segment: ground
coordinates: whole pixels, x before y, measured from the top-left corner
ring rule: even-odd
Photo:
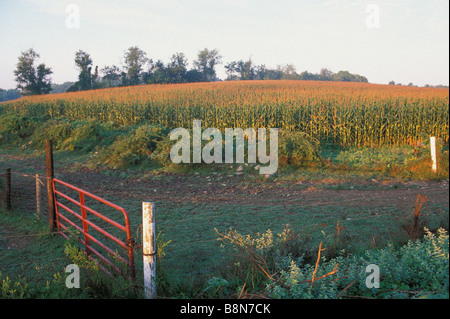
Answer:
[[[274,176],[267,178],[252,174],[236,174],[234,169],[230,171],[170,174],[166,173],[151,174],[144,171],[92,171],[77,163],[64,160],[55,154],[55,174],[57,178],[102,197],[123,207],[132,215],[132,231],[139,238],[138,227],[141,222],[141,201],[151,201],[156,203],[157,232],[163,232],[167,240],[173,241],[167,251],[189,263],[188,269],[194,269],[200,265],[211,265],[211,244],[216,245],[217,237],[214,228],[224,231],[231,226],[243,233],[262,232],[268,229],[281,230],[286,223],[300,228],[320,223],[328,223],[331,230],[338,222],[352,230],[349,234],[361,242],[364,235],[375,241],[386,235],[393,235],[399,230],[390,226],[412,213],[418,194],[428,198],[423,208],[423,218],[430,218],[433,227],[448,226],[449,180],[431,181],[401,181],[379,177],[368,179],[335,177],[326,179],[317,178],[297,179],[292,177]],[[0,166],[12,168],[13,176],[13,206],[19,210],[35,213],[35,174],[39,173],[45,186],[45,160],[42,155],[38,157],[12,154],[2,151],[0,155]],[[34,236],[9,238],[0,241],[2,248],[22,249]],[[46,199],[43,195],[44,208]]]

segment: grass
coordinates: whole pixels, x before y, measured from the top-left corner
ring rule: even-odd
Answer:
[[[328,248],[327,254],[331,257],[336,239],[336,227],[338,223],[342,228],[339,237],[339,249],[360,253],[367,249],[381,248],[391,241],[400,245],[408,240],[401,224],[407,222],[405,213],[393,207],[380,206],[370,209],[350,208],[338,205],[299,206],[294,204],[286,205],[217,205],[193,203],[182,205],[170,203],[156,203],[157,211],[157,223],[156,232],[162,235],[161,242],[169,242],[164,249],[164,257],[159,265],[161,273],[159,297],[180,297],[197,298],[206,296],[203,291],[207,281],[220,275],[231,282],[236,262],[232,254],[221,248],[215,228],[223,234],[232,228],[239,233],[255,235],[270,230],[274,233],[281,233],[287,225],[307,239],[301,251],[312,258],[319,243]],[[0,246],[2,250],[0,257],[0,272],[12,278],[32,278],[33,285],[44,286],[58,272],[62,273],[65,266],[72,262],[64,255],[64,240],[60,236],[46,234],[46,223],[31,216],[26,216],[16,212],[2,212],[0,216]],[[424,207],[422,214],[427,215],[426,225],[434,230],[445,224],[448,207]],[[133,226],[139,224],[140,212],[131,210],[130,215]],[[138,283],[142,280],[142,262],[137,253],[136,264],[138,272]],[[12,247],[9,239],[20,234],[21,242]],[[119,200],[118,204],[130,204]]]
[[[47,281],[52,280],[53,274],[63,271],[64,267],[70,261],[63,255],[64,247],[64,242],[61,237],[49,234],[47,224],[33,216],[29,216],[21,214],[15,211],[7,212],[0,209],[0,271],[3,275],[12,278],[32,278],[34,285],[45,287]]]
[[[128,93],[144,93],[140,98],[150,98],[149,103],[132,106],[114,95],[114,103],[93,104],[90,95],[104,92],[85,92],[87,100],[69,100],[76,95],[65,95],[72,104],[62,105],[63,100],[46,103],[23,100],[1,107],[0,112],[0,167],[11,167],[23,173],[36,173],[37,167],[44,171],[45,158],[43,145],[46,139],[53,139],[56,177],[73,174],[93,192],[107,195],[107,199],[127,209],[130,215],[133,234],[140,243],[141,201],[151,200],[156,189],[167,195],[156,197],[156,226],[162,258],[158,263],[159,297],[196,298],[238,296],[244,285],[252,282],[255,294],[261,293],[267,278],[259,269],[238,267],[245,259],[222,247],[217,235],[231,230],[256,238],[270,230],[274,234],[282,233],[288,224],[301,240],[289,251],[297,254],[299,249],[313,262],[320,243],[327,248],[323,255],[331,258],[341,249],[358,253],[382,247],[390,241],[400,246],[408,240],[408,226],[411,222],[410,208],[383,200],[383,194],[395,188],[409,187],[415,194],[421,192],[419,181],[434,181],[449,180],[449,160],[448,139],[448,124],[432,126],[442,120],[428,118],[426,112],[435,109],[448,117],[448,91],[432,91],[441,97],[433,102],[427,95],[430,90],[396,89],[380,100],[377,109],[368,104],[377,103],[379,86],[358,86],[376,100],[363,102],[368,108],[360,108],[345,98],[354,96],[356,86],[334,85],[332,89],[337,95],[329,101],[340,114],[327,114],[341,130],[324,127],[323,110],[330,111],[324,103],[324,94],[308,101],[308,91],[294,89],[299,83],[273,82],[274,86],[287,85],[293,89],[291,99],[278,89],[263,98],[274,107],[264,111],[268,105],[258,102],[255,109],[237,107],[249,97],[259,101],[261,92],[250,92],[232,84],[225,85],[239,93],[233,107],[236,114],[225,108],[204,108],[203,100],[217,101],[217,94],[198,86],[200,96],[170,86],[148,92],[151,87],[135,88]],[[261,125],[269,127],[286,120],[284,126],[298,129],[305,126],[305,130],[280,135],[280,170],[271,176],[260,176],[252,165],[242,165],[242,172],[237,172],[239,165],[172,165],[168,160],[168,128],[156,125],[189,124],[201,114],[203,127]],[[0,273],[14,279],[29,278],[33,284],[43,287],[72,260],[64,253],[65,242],[60,236],[47,234],[47,222],[20,211],[0,212]],[[422,208],[421,225],[433,230],[442,227],[448,229],[448,206],[430,202]],[[362,109],[378,114],[389,110],[392,129],[378,132],[375,125],[365,138],[353,130],[363,119],[370,128],[372,120],[381,123],[385,117],[359,116]],[[428,136],[420,136],[420,132],[441,132],[438,173],[431,172]],[[120,293],[121,289],[105,289],[101,280],[100,290],[82,296],[111,297],[111,290]],[[107,184],[112,181],[126,185],[110,187],[88,178],[94,173]],[[409,127],[397,124],[397,110],[410,119]],[[191,108],[183,109],[174,104],[178,97],[193,103]],[[137,252],[136,263],[138,281],[142,282],[142,259]],[[231,91],[216,90],[227,106]],[[144,188],[137,180],[152,181],[155,188]],[[250,122],[237,123],[240,112],[244,112]],[[343,147],[347,145],[377,145],[381,144],[395,145],[375,147]],[[271,193],[271,197],[253,196],[253,191]],[[396,90],[412,101],[392,97]],[[183,176],[185,190],[177,186],[178,176]],[[255,114],[266,114],[266,119],[257,120]],[[308,86],[325,88],[323,84],[309,83]],[[106,95],[129,89],[109,90]],[[70,297],[62,289],[59,296]],[[416,107],[424,112],[418,118]],[[305,93],[306,100],[296,100]],[[212,89],[226,86],[213,84]],[[208,111],[215,111],[217,116],[211,116]],[[333,193],[333,198],[320,195]],[[339,197],[340,190],[348,196]],[[415,102],[419,93],[424,95]]]
[[[382,197],[364,205],[351,205],[370,197],[373,191],[388,191],[393,188],[402,187],[403,182],[408,181],[448,179],[448,146],[443,147],[439,174],[431,173],[426,147],[418,149],[410,146],[371,148],[345,148],[324,144],[320,149],[320,155],[324,160],[324,165],[294,166],[282,166],[278,173],[268,178],[261,176],[250,166],[244,166],[242,177],[235,174],[239,165],[163,167],[145,161],[136,165],[120,169],[111,169],[98,164],[93,140],[87,138],[87,148],[61,148],[54,151],[56,177],[61,172],[71,173],[96,171],[107,177],[118,178],[125,182],[136,178],[170,182],[165,190],[177,197],[176,176],[180,174],[193,181],[188,186],[194,189],[200,180],[204,185],[210,181],[219,188],[223,182],[236,191],[236,200],[240,199],[242,203],[233,202],[227,203],[198,201],[195,196],[181,203],[168,200],[157,201],[156,231],[168,244],[164,249],[165,256],[158,267],[160,274],[159,293],[161,297],[218,297],[207,288],[221,282],[218,278],[226,277],[236,271],[236,261],[233,256],[222,249],[216,231],[225,232],[231,228],[241,233],[254,235],[269,230],[275,233],[280,232],[288,225],[308,239],[302,249],[312,257],[321,241],[330,248],[335,244],[335,234],[337,225],[344,227],[340,234],[340,248],[356,252],[382,247],[391,241],[399,245],[406,242],[407,236],[404,226],[409,223],[408,216],[409,210],[384,204]],[[43,285],[70,262],[64,254],[64,242],[60,237],[45,234],[46,222],[19,213],[2,213],[0,215],[0,271],[7,276],[33,278],[34,284]],[[0,149],[0,163],[2,167],[15,167],[18,160],[45,163],[44,153],[24,139],[20,143],[4,144]],[[127,209],[131,217],[132,231],[140,242],[140,234],[137,229],[141,222],[141,200],[152,199],[152,189],[140,189],[130,184],[128,189],[146,197],[119,196],[107,197],[113,202]],[[432,230],[442,226],[448,229],[448,207],[427,203],[423,209],[424,223]],[[252,200],[251,194],[243,191],[256,186],[262,191],[286,186],[290,191],[305,194],[293,198],[281,193],[262,204]],[[336,198],[325,198],[320,201],[309,201],[307,193],[322,190],[337,190],[368,192],[355,198],[342,201]],[[8,249],[8,234],[24,234],[23,246],[16,249]],[[244,283],[238,280],[226,291],[218,289],[220,296],[236,295],[236,291]],[[74,135],[82,137],[59,141],[61,145],[80,145],[83,135]],[[137,253],[136,262],[138,280],[142,281],[142,260]],[[115,135],[103,132],[105,137],[105,146],[114,145]],[[22,165],[21,172],[35,173],[35,165]],[[129,143],[134,141],[135,134],[120,140]],[[87,122],[74,126],[91,128],[92,123]],[[126,144],[118,143],[116,149],[127,149]]]

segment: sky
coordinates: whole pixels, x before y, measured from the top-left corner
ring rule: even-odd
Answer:
[[[299,74],[305,70],[318,74],[323,67],[335,72],[342,70],[366,76],[371,83],[387,84],[391,79],[397,83],[423,85],[449,84],[449,0],[210,0],[0,0],[0,88],[9,89],[17,87],[13,73],[21,53],[32,47],[40,56],[39,63],[44,63],[52,69],[52,82],[59,84],[68,81],[76,81],[78,73],[74,61],[76,51],[82,50],[90,54],[94,65],[101,67],[112,65],[122,66],[124,52],[131,46],[137,46],[155,61],[159,59],[167,63],[175,52],[184,52],[191,68],[199,51],[205,48],[218,50],[222,56],[222,63],[216,70],[219,77],[225,79],[224,65],[231,61],[252,59],[255,64],[262,64],[271,69],[278,65],[293,64]]]

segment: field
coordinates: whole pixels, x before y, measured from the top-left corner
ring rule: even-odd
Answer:
[[[119,126],[139,125],[143,123],[163,125],[170,128],[182,127],[191,128],[193,119],[201,120],[204,127],[224,129],[237,127],[244,128],[271,127],[289,130],[302,131],[319,140],[326,140],[342,146],[371,146],[413,144],[421,138],[421,134],[440,137],[448,143],[449,133],[449,98],[448,89],[439,89],[391,86],[355,83],[290,81],[243,81],[219,83],[128,87],[28,98],[2,106],[3,112],[8,111],[29,117],[66,118],[72,120],[85,120],[91,118],[101,122],[109,122]]]
[[[138,86],[25,98],[0,105],[0,167],[30,175],[45,173],[44,139],[52,139],[55,144],[55,173],[58,178],[85,189],[126,208],[131,215],[133,231],[138,241],[142,201],[155,201],[156,207],[157,233],[161,233],[165,242],[163,262],[165,282],[161,286],[161,297],[237,297],[246,288],[255,295],[269,294],[265,289],[265,273],[243,265],[251,262],[216,239],[232,230],[240,234],[262,239],[269,229],[276,239],[288,227],[301,238],[305,246],[294,248],[309,261],[314,261],[320,242],[327,248],[326,257],[337,257],[341,249],[358,255],[369,249],[381,249],[390,243],[399,247],[412,238],[409,228],[414,205],[419,194],[428,198],[421,211],[420,223],[434,232],[441,227],[448,230],[449,199],[448,189],[449,91],[444,89],[421,88],[353,83],[289,81],[243,81],[235,82]],[[260,176],[251,164],[195,164],[177,166],[168,161],[168,132],[175,127],[191,128],[193,119],[201,119],[203,128],[275,127],[283,130],[280,140],[280,169],[272,176]],[[30,235],[14,241],[12,234],[22,232],[17,217],[4,217],[0,226],[0,248],[16,247],[0,257],[0,272],[11,275],[32,275],[37,265],[56,272],[59,259],[44,262],[38,255],[43,252],[34,244],[43,238],[34,234],[36,230],[24,230]],[[24,205],[26,193],[32,196],[34,184],[17,186],[14,210],[29,223],[37,222],[32,210]],[[429,136],[437,136],[439,143],[438,173],[431,172]],[[20,266],[17,258],[27,252],[35,256],[30,266]],[[264,255],[272,273],[280,273],[276,267],[281,261],[269,263],[271,257]],[[420,289],[411,284],[409,288],[419,294],[405,293],[403,297],[422,296]],[[46,245],[62,245],[44,236]],[[138,253],[138,271],[141,261]]]

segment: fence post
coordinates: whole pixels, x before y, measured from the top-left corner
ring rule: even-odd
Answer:
[[[50,140],[46,140],[46,162],[47,184],[48,201],[49,209],[49,228],[52,233],[56,228],[56,216],[54,204],[53,182],[54,174],[53,160],[52,141]]]
[[[432,168],[433,172],[437,172],[437,160],[436,143],[436,138],[434,137],[430,137],[430,146],[431,150],[432,164]]]
[[[11,210],[11,170],[9,167],[5,172],[5,209],[7,210]]]
[[[155,221],[154,216],[155,210],[155,206],[153,202],[142,202],[143,218],[142,228],[143,240],[143,257],[144,279],[144,283],[145,295],[146,299],[152,299],[156,297],[156,267],[155,230]]]
[[[39,218],[42,217],[41,214],[41,190],[40,183],[39,174],[36,174],[36,213]]]

